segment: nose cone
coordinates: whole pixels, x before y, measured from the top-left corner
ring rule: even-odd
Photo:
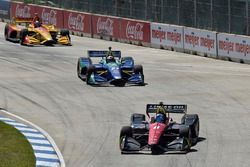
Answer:
[[[110,66],[110,69],[109,67],[110,71],[111,75],[112,75],[113,79],[122,79],[121,73],[120,69],[118,65],[114,64],[115,65]]]
[[[150,145],[154,145],[158,144],[159,141],[161,136],[164,132],[164,130],[166,126],[165,124],[161,123],[152,123],[154,124],[150,124],[149,131],[148,144]]]
[[[37,31],[40,35],[41,33],[41,35],[44,39],[49,41],[52,40],[53,40],[51,35],[47,29],[43,27],[39,27],[38,29],[37,27]]]

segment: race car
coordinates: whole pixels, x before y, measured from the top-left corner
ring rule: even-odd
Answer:
[[[71,45],[71,41],[70,37],[69,32],[68,30],[63,29],[59,31],[54,25],[49,25],[43,24],[40,22],[33,22],[33,18],[13,18],[11,22],[6,24],[4,33],[5,39],[14,42],[20,42],[21,45],[49,45],[58,44],[67,45]]]
[[[197,114],[187,114],[187,105],[163,105],[166,111],[165,120],[162,113],[156,114],[159,104],[147,104],[146,109],[146,113],[151,122],[146,121],[146,115],[137,113],[131,114],[131,121],[130,126],[125,126],[121,128],[120,135],[120,140],[119,144],[121,153],[127,153],[146,152],[151,151],[152,154],[159,154],[172,151],[176,152],[187,153],[193,145],[197,143],[199,135],[199,118]],[[181,123],[176,123],[170,118],[170,114],[184,114],[181,119]]]
[[[144,84],[144,78],[143,69],[142,65],[134,65],[134,61],[132,57],[121,57],[121,52],[119,51],[112,51],[113,55],[113,59],[106,56],[108,51],[100,50],[89,50],[88,53],[88,57],[81,57],[78,59],[77,68],[77,73],[78,77],[90,85],[97,85],[110,84],[116,86],[125,86],[125,84],[145,85]],[[93,63],[93,58],[101,58],[97,63]]]

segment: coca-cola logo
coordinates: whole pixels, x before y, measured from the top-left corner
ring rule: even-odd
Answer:
[[[97,23],[97,33],[100,34],[108,35],[113,36],[113,23],[114,21],[112,19],[108,18],[106,20],[102,20],[99,16]]]
[[[86,16],[79,14],[76,15],[78,16],[73,16],[72,12],[71,14],[70,12],[68,19],[68,26],[69,28],[74,30],[83,31],[84,29],[84,17]]]
[[[56,25],[57,23],[56,14],[58,13],[54,10],[50,10],[49,12],[46,12],[46,9],[43,9],[42,14],[42,20],[45,24],[49,24]]]
[[[132,39],[139,40],[143,40],[143,31],[142,31],[144,24],[140,23],[133,24],[129,21],[127,24],[126,31],[126,37]]]
[[[31,12],[30,14],[31,8],[28,6],[23,6],[23,7],[19,5],[17,5],[16,8],[16,17],[26,18],[30,18],[31,16]]]

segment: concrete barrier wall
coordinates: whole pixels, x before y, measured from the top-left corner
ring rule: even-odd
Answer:
[[[224,59],[237,62],[246,63],[250,63],[250,37],[238,35],[222,33],[218,33],[213,31],[204,30],[181,26],[157,23],[138,20],[109,16],[93,14],[50,7],[31,4],[26,4],[19,2],[11,2],[7,0],[0,0],[0,17],[3,21],[10,20],[10,18],[15,17],[29,18],[34,16],[34,13],[38,13],[43,22],[47,24],[53,24],[60,28],[64,28],[69,29],[72,34],[76,35],[96,38],[121,42],[144,46],[164,49],[168,49],[173,51],[184,52],[197,55],[215,58]]]

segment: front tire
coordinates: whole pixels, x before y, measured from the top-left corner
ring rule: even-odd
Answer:
[[[26,29],[22,29],[20,33],[20,43],[21,45],[25,45],[24,40],[25,42],[25,39],[28,34],[28,30]]]
[[[90,65],[87,70],[86,77],[86,84],[88,84],[89,86],[90,82],[91,76],[94,72],[95,70],[95,66],[91,65]]]
[[[134,68],[134,73],[140,75],[142,80],[141,86],[142,85],[144,85],[144,76],[143,69],[142,65],[135,65]]]
[[[122,151],[126,151],[125,150],[126,141],[127,137],[132,137],[132,128],[129,126],[126,126],[122,127],[122,128],[120,132],[119,145],[121,152],[122,154]]]
[[[8,40],[8,36],[9,26],[10,25],[6,24],[4,32],[4,36],[6,41]]]

